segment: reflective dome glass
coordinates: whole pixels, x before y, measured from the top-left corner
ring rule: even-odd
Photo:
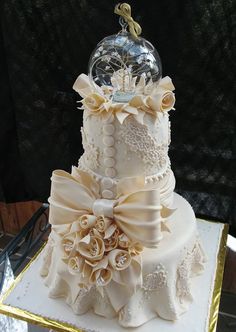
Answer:
[[[118,102],[125,102],[131,99],[134,94],[137,93],[137,87],[141,85],[141,83],[149,86],[158,82],[162,75],[161,60],[156,50],[151,43],[143,38],[133,38],[131,34],[124,29],[118,34],[109,36],[100,41],[90,57],[89,64],[89,76],[91,83],[94,85],[95,89],[97,85],[102,88],[109,97]]]

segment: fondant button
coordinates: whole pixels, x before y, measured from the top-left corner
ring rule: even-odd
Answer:
[[[110,124],[107,124],[103,126],[103,133],[107,135],[112,135],[114,133],[115,129],[114,125]]]
[[[108,147],[104,148],[104,154],[109,157],[113,157],[115,154],[115,149],[112,147]]]
[[[104,178],[101,180],[101,184],[104,189],[109,189],[113,187],[113,182],[111,178]]]
[[[103,190],[102,193],[102,197],[106,199],[110,199],[113,198],[113,194],[114,195],[112,191],[110,190]]]
[[[114,119],[114,115],[112,114],[103,122],[108,123],[112,123]]]
[[[115,164],[115,160],[112,158],[105,158],[104,161],[104,165],[107,167],[113,167]]]
[[[103,141],[104,145],[109,146],[115,145],[114,144],[114,138],[111,136],[105,136],[104,138],[103,136]]]
[[[113,168],[106,168],[105,171],[106,176],[113,177],[115,177],[116,173],[115,169]]]

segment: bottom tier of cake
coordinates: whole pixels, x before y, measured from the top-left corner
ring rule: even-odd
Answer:
[[[57,246],[58,240],[53,232],[45,250],[44,264],[42,268],[42,273],[45,277],[45,283],[49,288],[49,296],[53,298],[62,297],[71,307],[76,314],[82,314],[91,309],[97,314],[109,318],[117,316],[120,325],[127,327],[135,327],[143,324],[158,315],[162,318],[168,320],[175,320],[188,309],[189,305],[193,299],[191,293],[191,288],[192,278],[202,272],[204,267],[204,263],[206,259],[198,237],[194,212],[188,202],[178,194],[174,194],[174,206],[176,210],[166,225],[169,229],[169,232],[165,232],[165,236],[156,249],[151,249],[145,248],[142,254],[142,273],[143,281],[142,286],[132,293],[126,285],[118,284],[112,280],[109,284],[103,287],[103,295],[94,287],[88,290],[79,287],[77,277],[69,272],[67,266],[62,260],[63,253],[60,245]]]

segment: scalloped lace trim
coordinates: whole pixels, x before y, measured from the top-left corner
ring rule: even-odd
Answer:
[[[81,127],[82,143],[84,151],[83,155],[81,156],[79,160],[79,164],[86,165],[90,168],[94,168],[95,169],[99,167],[99,149],[93,145],[93,144],[88,141],[87,136],[85,132],[83,127]]]

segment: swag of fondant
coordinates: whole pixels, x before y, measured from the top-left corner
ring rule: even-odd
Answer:
[[[94,83],[95,89],[91,84],[87,75],[81,73],[78,77],[73,86],[73,89],[80,94],[83,99],[81,101],[83,105],[82,109],[86,109],[92,114],[97,115],[101,115],[106,118],[112,113],[117,117],[118,121],[122,124],[127,117],[131,115],[139,122],[143,123],[144,114],[147,113],[157,118],[158,113],[166,113],[172,109],[174,109],[175,100],[175,96],[173,92],[175,88],[170,77],[167,76],[163,78],[150,89],[147,84],[145,87],[145,80],[141,79],[136,87],[136,93],[134,97],[132,97],[130,101],[126,103],[115,103],[106,92],[106,86],[100,87]],[[150,90],[150,94],[147,95],[142,92]]]
[[[89,288],[94,285],[103,293],[103,287],[108,285],[112,281],[121,286],[128,287],[131,294],[135,291],[136,287],[142,285],[142,266],[140,253],[144,247],[156,247],[161,239],[165,219],[175,211],[160,204],[161,196],[165,197],[168,189],[144,189],[144,178],[127,178],[119,182],[117,186],[117,199],[113,200],[101,199],[99,193],[99,184],[88,174],[73,166],[71,174],[61,170],[54,171],[52,177],[51,195],[49,199],[50,205],[50,213],[49,218],[53,232],[57,234],[56,238],[64,254],[62,258],[70,274],[77,275],[79,286]]]

